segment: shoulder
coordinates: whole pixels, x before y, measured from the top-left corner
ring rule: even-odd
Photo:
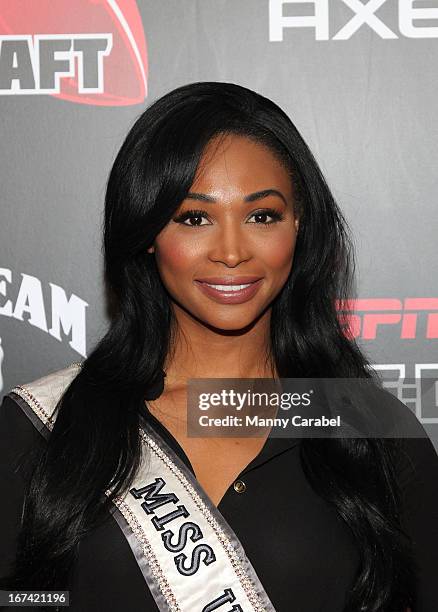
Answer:
[[[47,438],[48,431],[47,424],[62,394],[80,370],[80,364],[72,364],[67,367],[30,382],[17,385],[6,394],[0,404],[0,465],[3,471],[14,473],[18,476],[24,466],[30,463],[31,458],[44,446],[44,438]]]
[[[402,489],[409,489],[414,490],[420,487],[427,487],[434,491],[434,502],[438,510],[438,491],[436,484],[438,481],[438,453],[432,441],[426,434],[424,437],[408,438],[400,438],[396,440],[396,461],[395,466],[398,482]]]
[[[16,386],[10,391],[9,395],[13,394],[20,397],[30,404],[34,407],[42,406],[51,414],[53,411],[65,390],[76,376],[82,365],[78,363],[74,363],[64,368],[50,373],[49,374],[28,383],[24,383]]]
[[[379,383],[368,379],[352,379],[352,381],[346,380],[346,389],[350,394],[356,409],[350,413],[345,413],[346,418],[350,417],[352,425],[363,434],[368,434],[372,437],[391,438],[427,438],[428,436],[422,424],[413,411],[395,395]]]
[[[348,388],[352,390],[352,397],[357,400],[354,412],[351,413],[351,422],[360,433],[369,432],[371,438],[381,438],[392,455],[397,479],[402,488],[423,482],[433,483],[438,481],[438,454],[432,441],[421,422],[413,411],[395,395],[387,389],[371,381],[364,381],[368,384]]]
[[[410,479],[429,472],[434,474],[435,478],[438,478],[438,454],[433,442],[426,431],[423,425],[412,410],[394,395],[388,391],[377,387],[377,395],[378,399],[377,406],[379,416],[384,424],[381,431],[386,438],[395,440],[398,452],[396,469],[403,484]]]
[[[383,434],[392,445],[395,454],[394,458],[395,464],[394,466],[398,482],[402,489],[409,490],[413,496],[415,490],[418,495],[421,488],[427,488],[435,490],[435,501],[438,501],[438,491],[435,486],[438,479],[438,454],[433,441],[429,436],[423,425],[412,410],[390,392],[380,390],[381,406],[385,423]]]
[[[35,429],[44,435],[43,428],[50,426],[54,411],[64,392],[80,370],[81,364],[75,363],[29,382],[17,385],[10,390],[4,397],[0,407],[0,416],[1,428],[4,434],[5,429],[16,428],[17,433],[20,429],[20,424],[24,422],[23,417],[27,418],[33,425]]]
[[[17,385],[7,395],[16,401],[28,415],[32,420],[32,416],[29,412],[29,408],[44,426],[50,427],[55,409],[64,392],[79,372],[82,364],[74,363],[64,368],[53,372],[42,377],[30,382]]]

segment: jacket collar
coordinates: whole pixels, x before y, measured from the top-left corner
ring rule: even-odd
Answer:
[[[266,440],[264,445],[259,453],[248,465],[241,473],[242,475],[256,468],[269,461],[275,457],[299,445],[301,438],[273,437],[270,435]]]
[[[247,466],[241,473],[242,475],[258,467],[282,453],[295,447],[300,443],[300,438],[274,437],[271,434],[267,437],[263,446],[258,454]],[[157,431],[158,433],[172,449],[184,462],[191,472],[196,475],[190,461],[180,444],[167,428],[156,418],[147,406],[146,402],[143,403],[146,408],[147,416],[142,413],[141,416],[147,420]]]

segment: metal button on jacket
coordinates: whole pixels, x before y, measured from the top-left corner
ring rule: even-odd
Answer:
[[[244,482],[241,480],[236,480],[234,483],[234,490],[238,493],[242,493],[246,490],[246,486]]]

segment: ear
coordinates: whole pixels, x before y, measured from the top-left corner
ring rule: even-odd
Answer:
[[[148,248],[147,247],[147,251],[149,254],[153,254],[155,252],[155,248],[156,247],[152,246]]]
[[[299,226],[299,219],[300,218],[296,217],[294,222],[295,226],[296,232],[298,232]]]

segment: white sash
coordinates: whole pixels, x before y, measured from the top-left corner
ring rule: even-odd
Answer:
[[[142,444],[142,459],[135,479],[126,495],[115,499],[112,513],[127,539],[160,612],[171,612],[276,612],[244,550],[235,534],[184,463],[149,424],[144,421],[140,429]],[[11,391],[24,401],[20,405],[41,433],[47,437],[55,422],[54,409],[64,391],[79,371],[80,364],[73,365],[30,383],[14,387]]]

